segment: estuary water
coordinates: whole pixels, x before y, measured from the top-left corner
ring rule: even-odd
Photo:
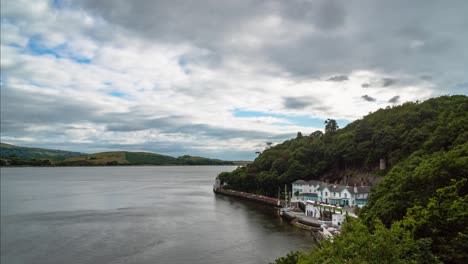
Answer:
[[[213,194],[212,184],[218,172],[234,170],[233,166],[181,166],[167,167],[146,166],[142,167],[77,167],[55,168],[1,168],[1,264],[32,263],[145,263],[268,263],[292,250],[302,249],[307,251],[313,244],[313,239],[308,233],[281,220],[273,209],[254,203]]]

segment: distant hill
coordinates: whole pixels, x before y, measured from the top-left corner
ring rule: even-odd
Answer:
[[[147,152],[133,152],[119,151],[117,152],[105,152],[86,155],[76,157],[68,158],[60,162],[59,165],[80,165],[78,166],[95,165],[234,165],[234,163],[230,161],[225,161],[200,157],[194,157],[186,155],[177,158],[170,156]]]
[[[79,156],[85,153],[74,152],[59,150],[46,149],[40,148],[36,148],[22,147],[4,143],[0,143],[0,157],[3,158],[14,157],[26,159],[37,158],[47,158],[60,159]]]
[[[3,143],[1,143],[0,165],[17,165],[48,166],[52,165],[63,166],[101,166],[124,165],[235,165],[235,162],[186,155],[175,158],[176,157],[147,152],[131,152],[123,151],[105,152],[90,154],[57,150],[21,147]]]

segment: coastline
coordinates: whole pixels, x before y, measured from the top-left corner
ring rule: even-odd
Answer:
[[[98,165],[46,165],[42,166],[30,165],[16,165],[14,166],[10,165],[4,166],[0,166],[0,168],[26,168],[30,167],[37,168],[48,168],[75,167],[148,167],[152,166],[159,167],[169,167],[173,166],[194,167],[201,166],[205,167],[210,166],[236,166],[238,165],[224,164],[216,164],[204,165],[176,164],[160,164],[162,165],[154,164],[128,164],[110,165],[100,164]]]
[[[213,188],[214,193],[223,195],[230,196],[253,201],[269,205],[275,208],[281,208],[284,203],[278,199],[265,196],[259,195],[243,192],[233,190],[229,190],[221,188]]]
[[[327,237],[322,233],[322,229],[321,224],[313,219],[307,219],[311,217],[301,217],[295,214],[288,212],[283,212],[279,211],[279,216],[287,221],[288,223],[301,229],[309,231],[316,241],[319,241]],[[213,193],[220,195],[224,195],[234,197],[245,200],[261,203],[272,207],[278,209],[282,208],[284,206],[284,202],[278,199],[265,196],[259,195],[243,192],[231,190],[227,190],[222,188],[213,188]]]

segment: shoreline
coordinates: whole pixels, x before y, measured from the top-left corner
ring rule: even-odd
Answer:
[[[10,166],[12,165],[4,166],[0,166],[0,168],[56,168],[77,167],[191,167],[204,166],[202,167],[211,166],[238,166],[236,165],[227,164],[215,165],[199,165],[177,164],[165,164],[161,165],[153,164],[131,164],[111,165],[107,165],[103,164],[101,165],[46,165],[42,166],[26,165]]]
[[[214,188],[213,191],[214,193],[229,196],[236,197],[241,199],[253,201],[261,203],[266,204],[275,208],[281,208],[283,204],[279,199],[268,197],[266,196],[243,192],[232,190],[228,190],[221,188]]]
[[[238,198],[243,200],[247,200],[271,206],[273,208],[280,209],[285,204],[278,199],[265,196],[232,190],[228,190],[221,188],[213,188],[213,192],[218,195],[223,195]],[[289,212],[278,212],[278,216],[282,218],[292,225],[301,229],[309,231],[316,241],[320,241],[326,237],[323,235],[321,226],[318,222],[312,221],[305,219],[307,217],[300,217],[294,214],[290,214]]]

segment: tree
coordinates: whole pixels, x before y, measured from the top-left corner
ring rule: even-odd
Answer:
[[[269,264],[294,264],[298,263],[299,259],[305,254],[299,251],[292,251],[285,256],[277,259],[273,262]]]
[[[437,190],[436,196],[430,199],[426,207],[416,206],[408,210],[408,213],[401,225],[411,230],[415,238],[430,238],[432,241],[432,251],[439,256],[444,263],[468,263],[468,195],[465,190],[468,188],[468,179],[464,178],[458,181],[453,180],[451,185]]]
[[[301,132],[297,132],[297,134],[296,138],[302,138],[302,133]]]
[[[299,191],[295,191],[294,193],[295,197],[297,197],[301,194],[300,193]]]
[[[362,221],[348,217],[342,229],[342,234],[335,237],[333,242],[326,240],[319,246],[315,246],[310,253],[299,257],[298,263],[302,264],[325,263],[391,263],[440,263],[430,251],[430,241],[425,239],[417,240],[412,239],[410,232],[397,225],[387,228],[378,220],[373,223],[371,227],[366,226]]]
[[[338,126],[336,122],[336,120],[332,119],[328,119],[324,122],[325,124],[325,134],[332,134],[336,132],[339,127]]]

